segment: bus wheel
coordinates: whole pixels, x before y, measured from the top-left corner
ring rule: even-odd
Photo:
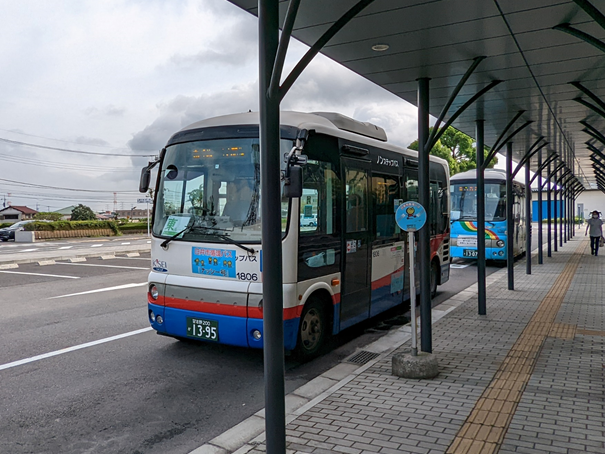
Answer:
[[[327,319],[324,307],[318,299],[311,297],[305,306],[300,319],[297,343],[296,352],[300,359],[310,359],[317,355],[325,340],[327,327]]]
[[[437,292],[438,273],[439,271],[438,266],[436,262],[432,262],[431,264],[430,283],[430,294],[432,299],[436,296]]]

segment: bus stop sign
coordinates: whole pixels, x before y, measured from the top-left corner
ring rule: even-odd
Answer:
[[[426,211],[422,205],[416,202],[408,201],[400,205],[397,209],[395,214],[397,225],[403,230],[407,232],[413,232],[418,230],[425,225],[427,216]]]

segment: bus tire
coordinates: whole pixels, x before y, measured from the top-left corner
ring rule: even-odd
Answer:
[[[438,279],[439,268],[437,262],[433,261],[431,264],[430,281],[430,294],[431,298],[435,297],[437,293]]]
[[[325,307],[319,298],[311,296],[305,305],[300,320],[297,338],[297,343],[295,353],[298,358],[302,360],[308,360],[317,356],[327,337],[328,325],[328,318],[326,315]]]

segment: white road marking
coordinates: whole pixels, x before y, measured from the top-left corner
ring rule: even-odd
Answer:
[[[57,248],[61,250],[73,248],[73,246],[65,246],[63,247]]]
[[[129,245],[132,243],[128,242],[125,242],[121,243],[121,245]]]
[[[151,242],[152,241],[147,241],[147,244],[150,244]]]
[[[8,369],[14,367],[37,361],[59,355],[85,348],[109,342],[131,336],[146,332],[152,330],[151,326],[146,328],[137,330],[114,336],[70,347],[40,355],[24,359],[1,365],[0,366],[0,370]]]
[[[34,273],[24,272],[10,271],[0,270],[0,273],[15,274],[29,275],[38,276],[54,277],[63,278],[75,279],[79,279],[80,277],[71,276],[59,275],[50,274]]]
[[[79,295],[89,294],[108,291],[138,287],[142,286],[147,285],[147,281],[143,283],[136,283],[126,284],[118,286],[98,289],[76,293],[58,296],[47,298],[48,299],[54,299],[74,296]]]
[[[100,247],[104,245],[102,244],[96,244],[94,245],[89,246],[91,247]]]
[[[145,270],[149,270],[149,267],[132,267],[128,266],[108,265],[90,264],[78,263],[60,262],[55,263],[58,265],[66,265],[81,266],[102,267],[114,268],[131,269]]]
[[[39,248],[34,248],[32,249],[26,249],[19,251],[22,252],[30,252],[39,250]]]
[[[467,267],[471,265],[469,264],[450,264],[450,268],[462,269]]]

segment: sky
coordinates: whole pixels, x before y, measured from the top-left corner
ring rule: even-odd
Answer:
[[[217,115],[258,110],[258,31],[256,18],[224,0],[171,1],[165,0],[79,0],[56,2],[25,0],[19,2],[0,0],[4,20],[0,32],[2,95],[0,99],[0,204],[24,205],[40,211],[51,211],[82,203],[98,211],[146,207],[136,201],[145,196],[137,192],[140,169],[159,152],[172,134],[191,123]],[[333,111],[383,127],[392,143],[405,147],[417,138],[416,108],[320,54],[303,73],[282,102],[281,110],[314,111]],[[308,48],[294,40],[289,47],[284,77]]]

